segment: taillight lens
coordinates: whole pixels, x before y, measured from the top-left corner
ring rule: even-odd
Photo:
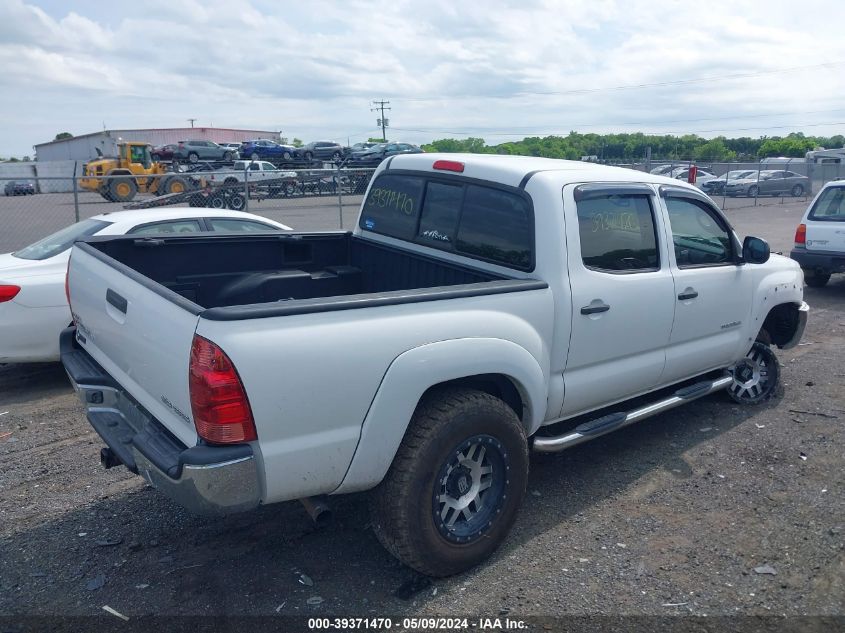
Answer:
[[[796,247],[806,247],[806,225],[802,223],[797,228],[795,235],[794,242]]]
[[[451,171],[461,173],[464,171],[464,163],[458,161],[446,160],[438,160],[433,163],[433,169],[440,170]]]
[[[20,292],[21,288],[15,285],[0,285],[0,303],[6,302],[11,300]]]
[[[230,359],[218,346],[203,337],[195,335],[192,344],[189,373],[189,389],[194,422],[198,435],[209,443],[224,444],[252,441],[258,439],[250,406],[242,383]]]

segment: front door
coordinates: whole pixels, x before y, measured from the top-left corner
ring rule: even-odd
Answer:
[[[564,373],[565,397],[561,415],[570,416],[649,391],[657,385],[664,369],[666,348],[671,330],[675,297],[668,253],[660,223],[653,189],[648,185],[616,183],[565,187],[564,194],[567,257],[572,298],[572,329],[569,353]]]

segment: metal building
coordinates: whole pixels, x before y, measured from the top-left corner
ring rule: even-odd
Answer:
[[[281,133],[270,131],[200,127],[184,128],[133,129],[106,130],[65,139],[38,144],[34,146],[37,161],[88,160],[98,157],[97,149],[105,156],[116,155],[116,144],[122,140],[129,141],[146,142],[156,146],[187,140],[208,140],[220,143],[232,143],[261,138],[279,141]]]

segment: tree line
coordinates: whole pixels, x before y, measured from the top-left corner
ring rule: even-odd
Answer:
[[[845,135],[826,137],[806,136],[802,133],[792,133],[784,137],[774,136],[728,138],[721,136],[711,139],[706,139],[693,134],[677,136],[669,135],[649,135],[642,133],[608,134],[583,134],[572,131],[566,136],[527,137],[520,141],[505,142],[497,145],[487,145],[483,138],[456,139],[452,138],[438,139],[422,146],[425,151],[438,152],[459,152],[522,155],[577,160],[584,156],[594,156],[603,161],[643,160],[650,146],[652,159],[698,160],[718,162],[745,161],[777,156],[803,158],[806,152],[820,148],[837,148],[845,146]]]

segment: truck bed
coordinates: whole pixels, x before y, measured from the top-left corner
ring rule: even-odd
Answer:
[[[120,268],[123,272],[147,285],[152,281],[171,298],[206,318],[222,320],[361,307],[372,301],[380,303],[424,300],[418,294],[401,291],[440,288],[440,293],[426,293],[429,299],[483,293],[506,292],[523,283],[490,272],[463,266],[392,247],[346,233],[242,235],[136,238],[128,237],[92,238],[80,246],[83,250]],[[354,298],[353,306],[343,299]],[[488,286],[482,290],[476,284]]]

